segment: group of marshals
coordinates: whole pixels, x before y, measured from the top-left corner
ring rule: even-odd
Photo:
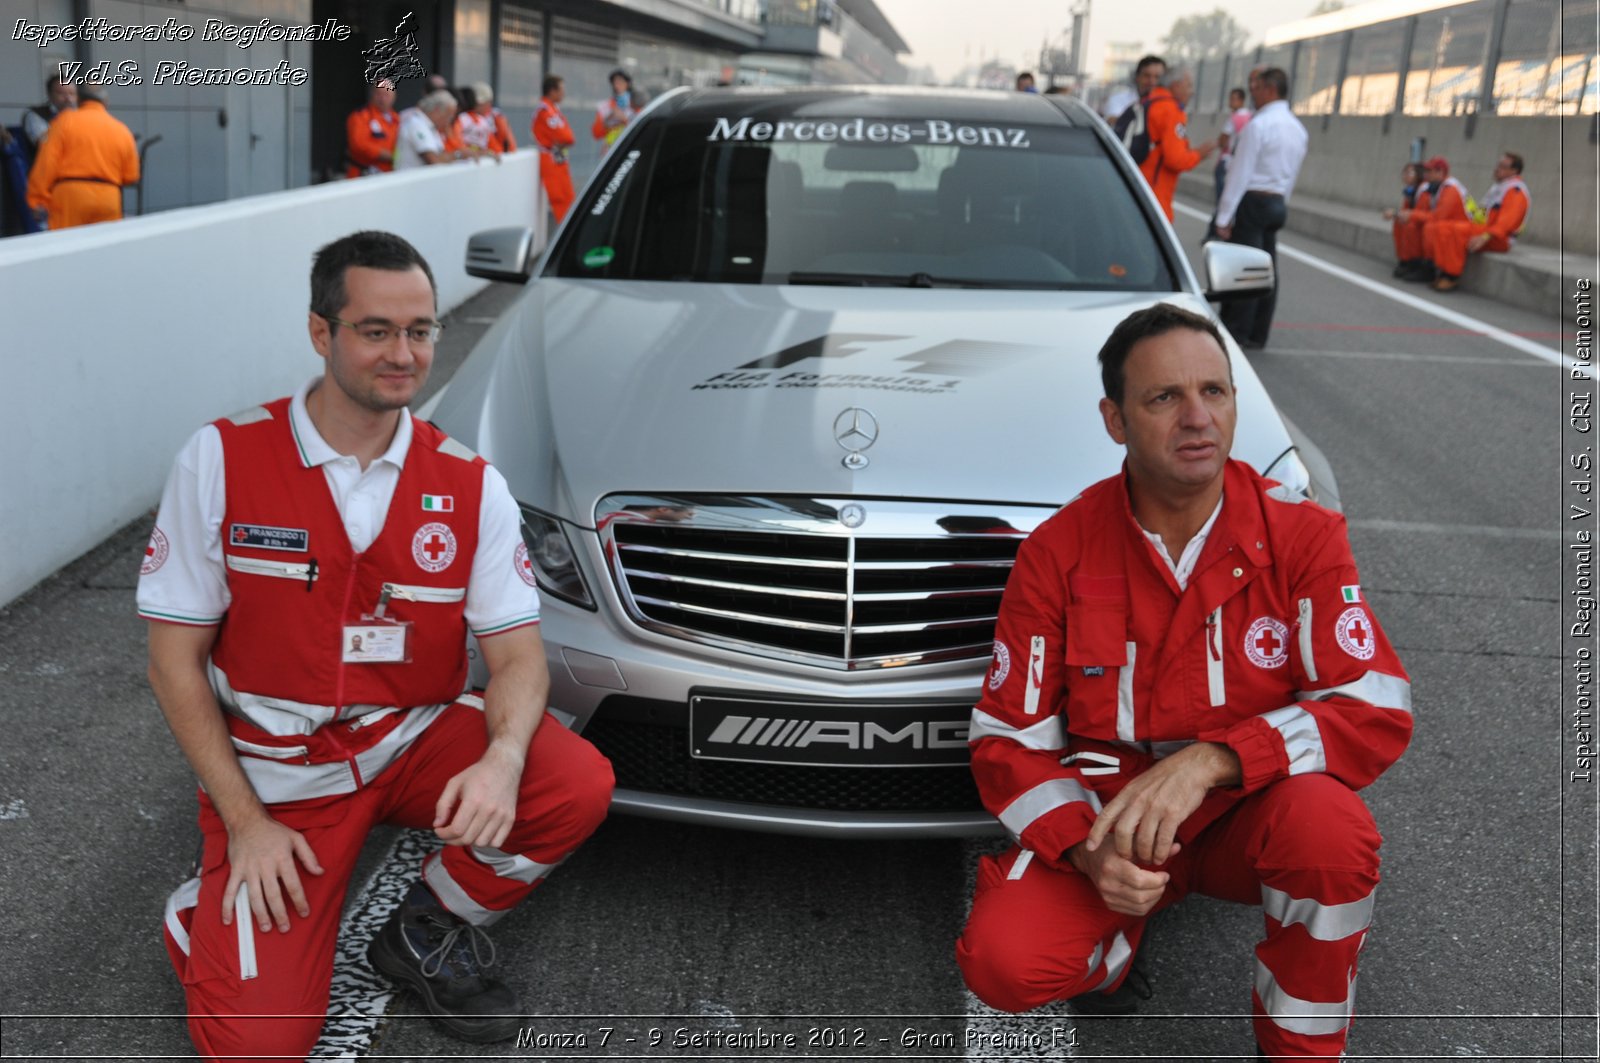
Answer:
[[[327,244],[313,259],[308,337],[325,370],[293,394],[201,427],[177,455],[146,553],[136,599],[149,625],[149,680],[172,732],[199,779],[200,862],[166,905],[166,944],[187,996],[190,1034],[203,1059],[304,1058],[318,1040],[327,1007],[341,902],[364,838],[380,822],[433,831],[441,844],[367,949],[368,960],[459,1037],[484,1043],[514,1036],[523,1014],[511,989],[486,973],[495,953],[483,930],[525,899],[604,819],[613,785],[609,762],[546,712],[548,681],[533,573],[507,482],[484,459],[407,411],[428,375],[439,330],[435,283],[425,260],[401,237],[369,230]],[[1262,906],[1266,926],[1251,990],[1257,1040],[1267,1058],[1340,1057],[1351,1020],[1357,959],[1370,928],[1380,837],[1358,792],[1398,758],[1411,734],[1408,679],[1363,596],[1341,518],[1231,459],[1235,390],[1225,345],[1211,319],[1161,303],[1124,319],[1101,350],[1104,427],[1127,452],[1122,472],[1085,490],[1023,543],[1001,605],[994,656],[969,728],[973,769],[983,800],[1017,844],[984,864],[956,960],[970,988],[987,1003],[1012,1012],[1121,987],[1150,914],[1194,892]],[[475,635],[491,676],[484,690],[467,689],[467,634]]]

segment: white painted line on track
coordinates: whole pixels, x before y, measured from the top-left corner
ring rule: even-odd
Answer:
[[[389,982],[371,968],[365,959],[366,947],[419,874],[423,858],[440,845],[430,832],[404,831],[391,847],[349,908],[338,936],[327,1017],[322,1033],[307,1060],[357,1061],[367,1058],[374,1032],[395,993]]]
[[[977,1036],[963,1036],[964,1059],[969,1060],[1003,1060],[1076,1058],[1079,1052],[1068,1041],[1068,1032],[1077,1025],[1075,1011],[1064,1001],[1054,1002],[1022,1016],[993,1009],[980,1000],[969,990],[964,988],[967,1029]],[[965,894],[969,902],[975,891],[978,861],[984,854],[996,851],[996,839],[986,838],[966,842],[963,847]],[[1000,1038],[1001,1045],[983,1044],[992,1038]]]
[[[1588,378],[1593,379],[1593,367],[1569,357],[1556,350],[1459,312],[1444,307],[1320,259],[1280,240],[1276,245],[1279,254],[1311,266],[1337,278],[1458,326],[1472,330],[1512,348],[1563,368],[1589,374]],[[1181,202],[1174,202],[1174,209],[1203,222],[1209,221],[1211,215]]]
[[[1460,524],[1445,524],[1377,519],[1348,519],[1347,526],[1361,530],[1438,535],[1452,537],[1474,537],[1516,539],[1530,539],[1558,541],[1564,539],[1564,532],[1554,529],[1539,529]]]
[[[1465,355],[1425,354],[1402,352],[1315,350],[1311,349],[1283,349],[1272,345],[1261,353],[1294,357],[1378,360],[1384,361],[1448,363],[1547,370],[1559,368],[1555,363],[1508,357],[1502,358]]]

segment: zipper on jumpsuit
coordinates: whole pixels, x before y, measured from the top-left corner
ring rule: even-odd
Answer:
[[[361,554],[355,554],[352,560],[340,614],[342,624],[349,613],[356,581],[356,574]],[[341,653],[337,664],[334,719],[345,706],[345,686],[346,664]],[[355,756],[337,742],[336,733],[330,725],[329,732],[344,753],[350,770],[358,789],[364,784]]]
[[[1219,642],[1222,611],[1223,606],[1219,605],[1206,619],[1207,673],[1210,705],[1216,707],[1225,704],[1226,698],[1222,655]]]

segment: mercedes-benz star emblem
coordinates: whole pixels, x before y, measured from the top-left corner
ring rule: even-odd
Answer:
[[[855,503],[848,503],[839,509],[839,520],[846,527],[852,529],[860,527],[866,519],[866,510],[862,505]]]
[[[865,468],[869,462],[862,452],[874,445],[879,433],[878,423],[872,412],[856,407],[850,407],[840,413],[834,423],[835,438],[839,445],[848,452],[842,462],[847,469],[858,470]]]

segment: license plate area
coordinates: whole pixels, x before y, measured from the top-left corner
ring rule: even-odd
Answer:
[[[967,733],[971,708],[963,703],[871,703],[766,699],[718,695],[692,695],[689,700],[689,753],[694,759],[827,767],[944,767],[968,763]]]

